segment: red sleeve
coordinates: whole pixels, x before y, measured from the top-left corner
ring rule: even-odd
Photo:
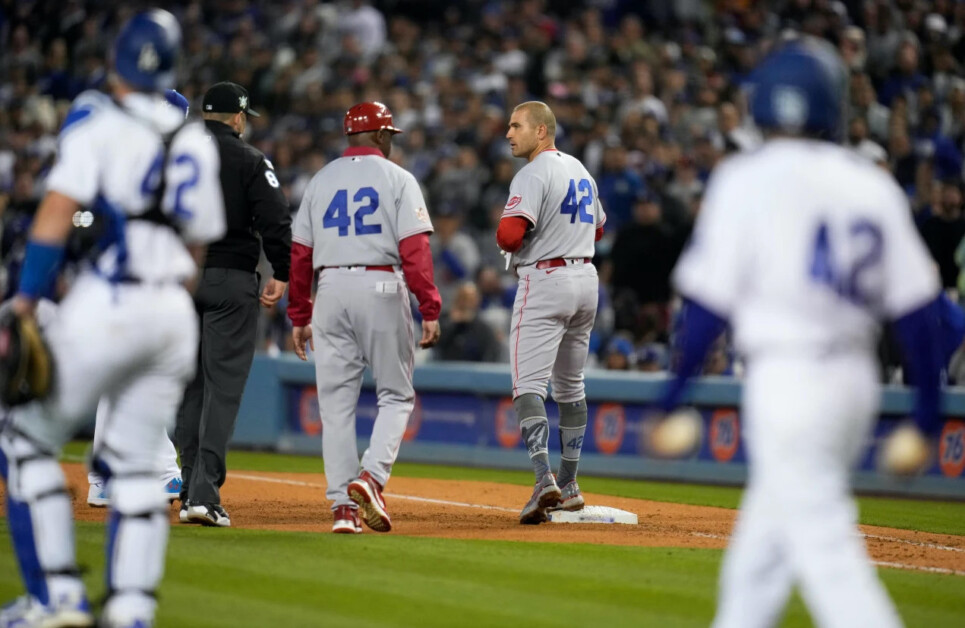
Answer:
[[[399,250],[402,261],[402,271],[409,289],[414,293],[419,303],[419,308],[424,320],[433,321],[439,319],[441,308],[441,299],[437,288],[434,283],[432,256],[428,233],[420,233],[403,239],[399,244]]]
[[[525,235],[527,230],[531,224],[526,218],[519,216],[509,216],[501,219],[498,226],[496,235],[497,243],[502,250],[512,253],[517,252],[522,246]]]
[[[312,261],[313,248],[293,241],[291,251],[291,263],[289,279],[289,299],[287,313],[294,326],[300,327],[309,325],[312,317],[311,284],[314,273]]]
[[[598,241],[597,242],[601,240],[604,234],[604,225],[601,224],[601,225],[596,228],[595,237],[595,241]]]

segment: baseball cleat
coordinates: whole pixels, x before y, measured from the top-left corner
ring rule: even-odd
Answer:
[[[334,522],[332,532],[339,534],[357,534],[362,532],[361,522],[359,516],[358,509],[347,505],[343,505],[335,508],[333,512],[334,518]]]
[[[105,482],[90,484],[87,499],[88,506],[99,508],[106,507],[109,505],[109,500]]]
[[[520,524],[535,525],[547,521],[546,510],[560,504],[561,492],[552,473],[547,473],[535,484],[532,496],[522,510],[519,516]]]
[[[187,515],[188,522],[193,523],[199,523],[204,526],[221,527],[230,527],[231,523],[228,514],[220,504],[192,504],[188,506]]]
[[[0,609],[0,628],[29,628],[33,627],[56,628],[85,628],[94,626],[94,618],[87,599],[83,594],[77,594],[70,596],[65,596],[55,602],[45,605],[33,596],[23,596]]]
[[[347,490],[349,498],[358,504],[361,517],[368,527],[375,531],[388,533],[391,529],[391,520],[387,512],[384,500],[382,496],[382,488],[366,470],[358,478],[349,483]]]
[[[181,476],[175,476],[164,482],[164,490],[168,500],[170,503],[180,499],[180,494],[183,483]]]
[[[579,486],[574,479],[562,487],[560,501],[557,507],[559,509],[569,511],[577,511],[583,509],[585,502]]]

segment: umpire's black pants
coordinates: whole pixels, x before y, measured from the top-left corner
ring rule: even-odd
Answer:
[[[240,403],[254,355],[259,311],[257,275],[252,272],[223,268],[205,268],[195,298],[201,328],[197,371],[194,379],[186,388],[177,419],[175,438],[180,454],[183,483],[181,494],[182,504],[186,498],[193,503],[220,503],[220,488],[226,479],[226,450],[234,428]]]

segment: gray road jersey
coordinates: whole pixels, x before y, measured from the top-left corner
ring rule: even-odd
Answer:
[[[555,150],[548,150],[541,153],[517,173],[511,183],[509,198],[502,217],[523,216],[535,226],[526,236],[523,246],[513,257],[513,264],[528,265],[541,260],[559,258],[592,258],[594,254],[595,229],[606,221],[605,214],[599,201],[596,182],[577,158]]]
[[[328,164],[315,175],[308,186],[293,224],[293,241],[313,248],[313,268],[358,265],[400,265],[399,242],[410,236],[433,230],[420,187],[412,174],[380,155],[365,154],[342,157]]]

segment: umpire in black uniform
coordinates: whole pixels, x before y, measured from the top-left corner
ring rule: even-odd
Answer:
[[[231,525],[228,513],[221,507],[219,490],[226,478],[226,453],[255,350],[260,303],[268,308],[278,302],[285,293],[289,276],[291,240],[291,218],[288,204],[271,164],[262,153],[242,140],[248,116],[259,116],[249,108],[248,92],[238,84],[224,82],[213,85],[203,96],[202,113],[208,131],[217,141],[221,163],[221,183],[225,203],[227,230],[224,239],[209,245],[200,285],[195,296],[201,327],[198,372],[187,388],[177,419],[175,435],[181,458],[183,485],[181,493],[181,521],[224,527]],[[259,298],[259,278],[255,271],[263,247],[274,273]]]

